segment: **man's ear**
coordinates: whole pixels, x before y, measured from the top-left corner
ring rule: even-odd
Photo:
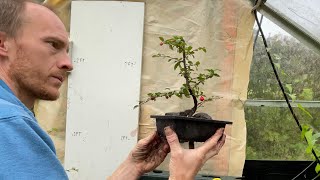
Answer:
[[[7,39],[8,41],[8,35],[7,37],[6,33],[0,31],[0,56],[7,56],[8,48],[8,44]]]

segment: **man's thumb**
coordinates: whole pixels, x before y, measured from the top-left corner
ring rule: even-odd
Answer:
[[[177,134],[169,127],[171,126],[168,126],[164,128],[164,130],[168,144],[169,144],[171,152],[175,151],[181,148]]]

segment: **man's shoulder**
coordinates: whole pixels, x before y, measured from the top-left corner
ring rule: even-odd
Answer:
[[[1,120],[1,119],[5,119],[18,116],[19,117],[29,117],[29,115],[22,107],[7,101],[2,99],[0,99],[0,122]]]

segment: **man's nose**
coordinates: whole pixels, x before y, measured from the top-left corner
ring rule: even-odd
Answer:
[[[68,56],[70,55],[65,54],[67,55],[64,55],[62,59],[58,62],[58,68],[61,69],[68,71],[72,71],[73,70],[73,66],[71,61],[72,61],[70,57]]]

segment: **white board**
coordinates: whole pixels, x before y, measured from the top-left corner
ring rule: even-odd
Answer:
[[[132,109],[139,101],[143,35],[144,11],[144,3],[136,2],[106,1],[72,1],[71,15],[70,38],[72,42],[72,53],[71,53],[74,69],[69,76],[68,87],[67,121],[66,130],[65,168],[70,179],[78,179],[82,180],[86,179],[95,180],[106,179],[127,156],[137,141],[138,115],[138,108]]]

